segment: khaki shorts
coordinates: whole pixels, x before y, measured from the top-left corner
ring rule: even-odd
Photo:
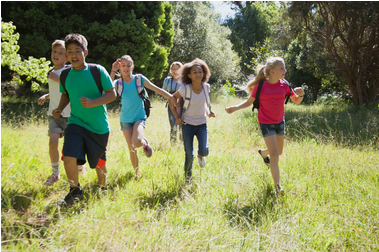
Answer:
[[[58,118],[60,119],[56,119],[52,116],[48,116],[49,122],[48,136],[54,133],[56,133],[60,134],[61,139],[62,138],[64,134],[64,130],[65,130],[67,126],[68,118],[62,117]]]

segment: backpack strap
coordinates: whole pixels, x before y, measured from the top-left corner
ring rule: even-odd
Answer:
[[[206,102],[209,109],[209,112],[212,113],[211,108],[210,102],[210,98],[209,96],[210,90],[208,89],[207,91],[205,87],[208,86],[204,84],[206,83],[202,83],[203,88]]]
[[[136,80],[136,86],[138,94],[140,94],[143,90],[143,85],[141,80],[142,78],[140,74],[136,74],[135,76]]]
[[[103,89],[101,83],[101,74],[99,69],[96,64],[88,63],[87,63],[93,77],[99,90],[102,95],[103,93]]]
[[[116,85],[117,92],[120,98],[122,97],[123,90],[123,86],[124,86],[122,77],[121,76],[118,80],[117,78]]]
[[[293,92],[293,90],[290,84],[287,80],[283,79],[288,86],[290,90],[291,91],[287,94],[286,94],[285,98],[286,97],[285,103],[286,105],[288,101]]]
[[[183,106],[183,107],[181,116],[182,120],[185,112],[188,108],[190,104],[191,96],[191,86],[189,85],[184,85],[185,90],[185,94]],[[189,86],[188,88],[186,87]]]
[[[69,97],[69,95],[65,86],[65,81],[69,72],[70,72],[71,68],[66,68],[68,69],[63,70],[60,75],[60,82],[64,90],[68,97]]]
[[[260,81],[262,82],[259,82],[256,94],[255,99],[253,103],[252,113],[253,111],[254,113],[254,109],[259,109],[259,98],[261,91],[264,81]]]

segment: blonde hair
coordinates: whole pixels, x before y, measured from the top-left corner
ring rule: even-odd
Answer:
[[[61,47],[65,48],[65,42],[62,40],[55,40],[52,44],[52,49],[53,49],[57,46],[63,46]]]
[[[270,57],[266,60],[266,64],[264,65],[259,65],[257,69],[258,69],[258,74],[254,79],[249,81],[247,85],[247,91],[250,93],[252,93],[254,87],[260,82],[267,79],[270,75],[270,70],[274,69],[277,65],[282,64],[280,63],[284,64],[284,59],[281,57]]]
[[[173,62],[170,66],[170,73],[172,76],[172,68],[177,65],[177,67],[178,65],[180,69],[183,65],[181,62],[177,61]]]

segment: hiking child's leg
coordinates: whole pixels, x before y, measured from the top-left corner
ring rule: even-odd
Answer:
[[[135,148],[138,148],[144,146],[142,145],[147,145],[147,143],[145,139],[143,138],[144,130],[144,126],[140,124],[137,124],[133,127],[132,142]]]
[[[49,135],[49,152],[51,163],[54,163],[59,162],[59,154],[58,147],[59,139],[61,134],[59,133],[53,133]]]
[[[282,155],[283,151],[284,141],[284,135],[276,135],[277,137],[277,144],[278,152],[279,156]]]
[[[193,144],[195,132],[194,126],[190,125],[183,125],[182,129],[183,137],[183,141],[185,153],[185,166],[184,164],[185,175],[186,179],[191,179],[192,177],[192,168],[194,156],[193,155]]]
[[[126,129],[128,130],[123,130],[123,133],[125,138],[128,145],[129,152],[130,154],[130,158],[132,165],[135,171],[138,166],[138,163],[137,148],[133,146],[132,139],[133,133],[133,129]]]
[[[78,186],[79,182],[78,181],[78,174],[77,163],[77,159],[73,157],[65,156],[63,158],[66,174],[71,188]]]
[[[171,110],[171,109],[168,105],[168,114],[170,126],[170,141],[176,141],[177,133],[177,126],[175,122],[176,122],[176,119],[172,111]]]
[[[278,166],[279,160],[279,151],[277,145],[277,136],[275,135],[272,135],[264,137],[264,140],[269,151],[270,159],[270,166],[271,172],[275,185],[280,185],[280,181],[279,164]]]
[[[96,170],[98,178],[98,182],[101,188],[106,188],[107,186],[107,169],[106,165],[101,167],[96,167]]]
[[[198,129],[196,132],[196,136],[198,141],[198,155],[200,158],[206,156],[208,156],[209,152],[208,137],[207,129],[207,125],[205,124],[199,126],[198,127],[197,125]]]

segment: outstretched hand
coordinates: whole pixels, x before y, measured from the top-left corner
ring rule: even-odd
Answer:
[[[236,108],[234,107],[229,107],[225,108],[225,111],[229,114],[230,114],[236,111]]]

